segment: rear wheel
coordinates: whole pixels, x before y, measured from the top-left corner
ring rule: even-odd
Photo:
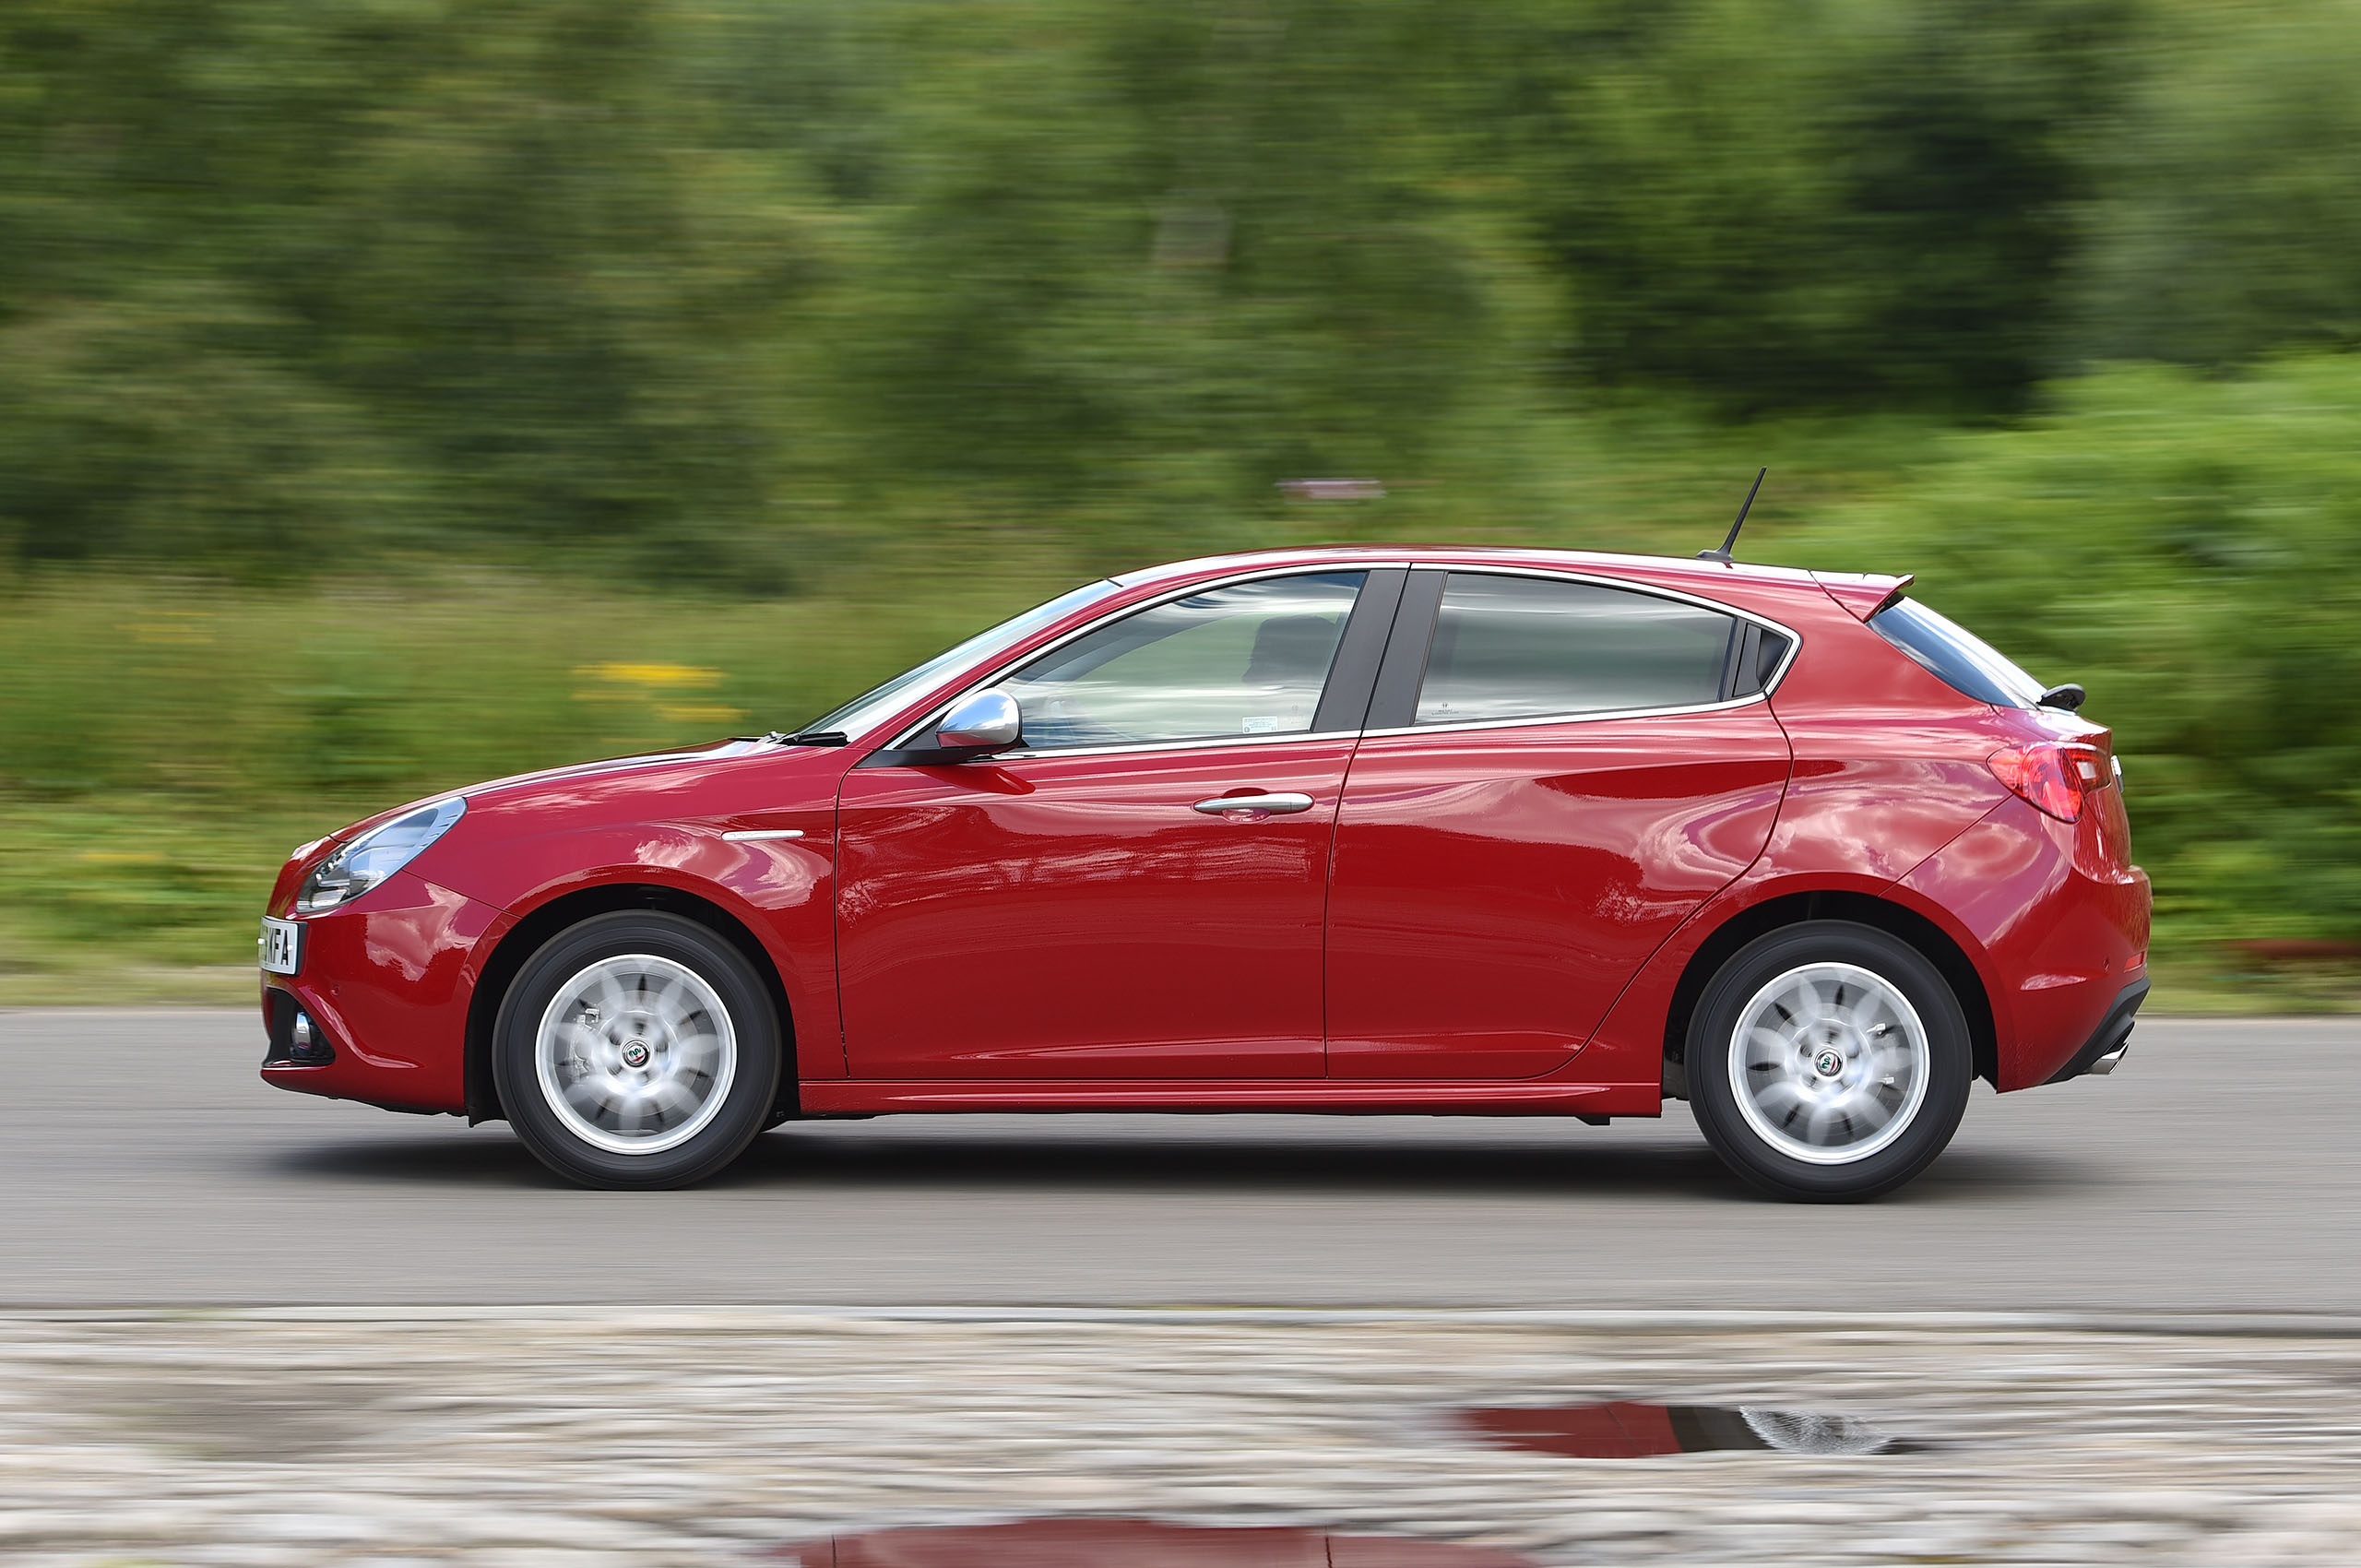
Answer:
[[[1707,986],[1691,1018],[1685,1066],[1696,1119],[1717,1155],[1746,1181],[1778,1196],[1803,1201],[1857,1201],[1888,1193],[1916,1176],[1947,1146],[1964,1112],[1973,1066],[1965,1017],[1947,981],[1925,956],[1889,932],[1846,921],[1813,921],[1768,933],[1733,956]]]
[[[556,935],[525,964],[504,999],[495,1027],[493,1063],[502,1103],[517,1135],[552,1170],[582,1185],[608,1188],[673,1188],[706,1179],[735,1159],[761,1130],[774,1101],[782,1063],[779,1025],[759,976],[730,943],[694,921],[658,911],[627,911],[594,917]]]

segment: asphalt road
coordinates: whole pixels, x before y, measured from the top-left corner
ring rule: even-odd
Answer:
[[[682,1194],[595,1194],[557,1184],[502,1127],[404,1116],[275,1091],[258,1082],[259,1023],[247,1012],[1,1012],[0,1306],[670,1302],[1355,1305],[1862,1312],[1998,1310],[2361,1312],[2361,1021],[2145,1021],[2117,1075],[1999,1099],[1979,1087],[1952,1149],[1913,1186],[1873,1206],[1792,1207],[1751,1197],[1712,1159],[1683,1109],[1604,1129],[1528,1119],[1098,1116],[891,1118],[779,1129],[716,1184]]]

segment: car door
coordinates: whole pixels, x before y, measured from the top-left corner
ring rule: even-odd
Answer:
[[[1024,727],[1018,750],[955,766],[857,766],[847,774],[839,798],[838,979],[848,1068],[854,1078],[1315,1078],[1323,1074],[1323,911],[1336,805],[1404,573],[1394,570],[1277,574],[1188,590],[1097,624],[989,683],[1016,698]]]
[[[1639,966],[1687,915],[1750,863],[1766,843],[1789,773],[1789,746],[1759,692],[1781,666],[1792,639],[1776,628],[1687,599],[1552,575],[1414,570],[1339,814],[1328,926],[1329,1068],[1334,1077],[1494,1080],[1543,1075],[1568,1062]]]

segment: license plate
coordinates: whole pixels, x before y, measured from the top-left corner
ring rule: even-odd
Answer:
[[[260,965],[264,971],[291,976],[299,971],[301,959],[303,926],[297,922],[266,917],[261,921]]]

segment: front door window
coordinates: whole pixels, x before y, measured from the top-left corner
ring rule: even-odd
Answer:
[[[997,683],[1020,704],[1025,746],[1039,751],[1308,732],[1365,573],[1352,572],[1270,578],[1217,588],[1140,611],[1054,650]]]

